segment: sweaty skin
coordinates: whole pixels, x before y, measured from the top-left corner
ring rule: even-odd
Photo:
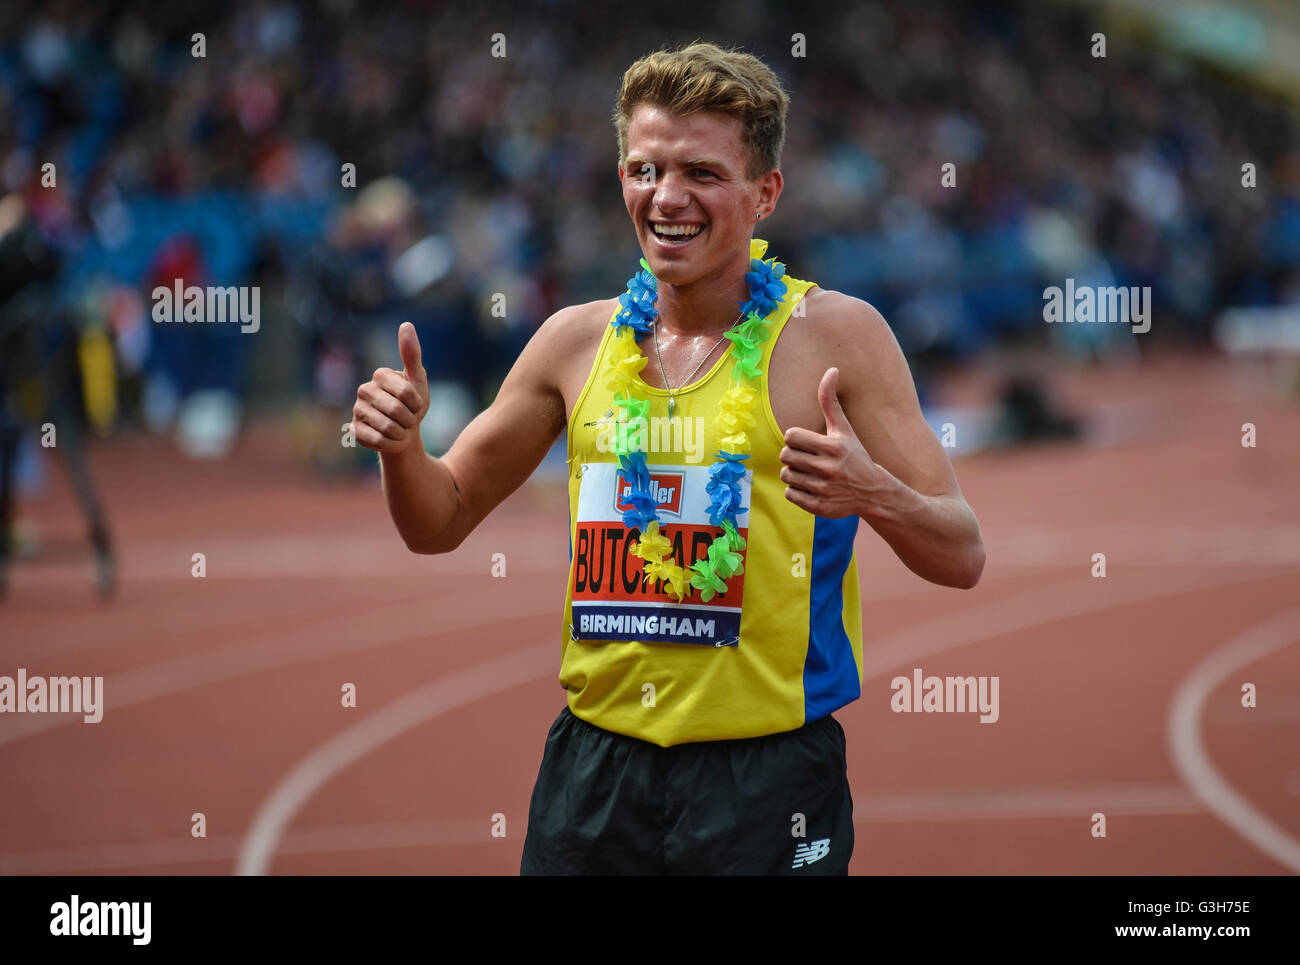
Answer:
[[[976,518],[961,493],[946,453],[921,414],[910,371],[888,324],[872,306],[857,298],[813,287],[804,298],[806,316],[789,321],[773,348],[769,386],[773,412],[785,436],[782,477],[789,501],[821,516],[862,516],[912,571],[933,583],[964,588],[976,586],[984,566],[984,550]],[[418,424],[428,407],[428,389],[414,328],[406,322],[398,335],[404,370],[381,369],[359,389],[353,419],[358,442],[381,453],[385,494],[392,517],[408,548],[419,553],[448,553],[535,470],[565,427],[593,364],[600,341],[618,302],[613,298],[561,309],[541,325],[512,368],[492,405],[472,421],[441,460],[427,454],[419,442]],[[754,225],[771,214],[783,187],[779,171],[749,179],[739,120],[707,112],[676,119],[659,107],[639,105],[628,128],[627,155],[619,169],[626,206],[651,269],[659,280],[660,351],[673,388],[698,366],[705,373],[729,343],[712,347],[734,322],[747,292],[744,279]],[[704,226],[680,251],[655,238],[650,222]],[[647,346],[646,383],[663,388],[659,367]]]

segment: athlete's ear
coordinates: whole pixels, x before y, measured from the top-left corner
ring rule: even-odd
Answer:
[[[766,219],[770,217],[783,190],[783,179],[780,171],[775,169],[758,178],[758,184],[759,192],[757,209]]]

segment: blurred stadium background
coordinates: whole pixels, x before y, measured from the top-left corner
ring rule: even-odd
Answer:
[[[702,38],[759,54],[783,77],[793,101],[783,165],[787,189],[763,235],[794,274],[872,301],[891,323],[910,361],[931,424],[955,424],[957,470],[990,544],[989,595],[1087,569],[1091,551],[1119,542],[1152,571],[1226,566],[1235,576],[1164,587],[1201,595],[1250,573],[1265,582],[1229,627],[1223,639],[1296,596],[1297,360],[1300,342],[1300,8],[1289,2],[843,2],[678,4],[273,2],[152,4],[17,0],[0,8],[0,393],[10,563],[0,623],[7,665],[107,675],[110,713],[99,729],[24,730],[32,721],[0,720],[0,768],[25,792],[0,804],[0,871],[230,870],[246,828],[279,775],[338,729],[337,684],[362,674],[355,656],[327,669],[310,649],[349,631],[348,614],[408,614],[412,664],[389,651],[363,705],[448,669],[419,634],[420,618],[442,625],[453,600],[490,600],[486,562],[474,585],[450,563],[406,557],[382,510],[373,453],[339,444],[358,386],[376,366],[395,364],[398,323],[416,323],[434,391],[425,442],[439,453],[484,405],[532,332],[560,306],[618,294],[639,254],[619,194],[611,110],[622,69],[654,47]],[[560,705],[548,686],[563,585],[562,444],[482,538],[524,555],[510,586],[538,606],[466,632],[491,647],[541,640],[544,665],[515,717],[485,711],[474,722],[514,749],[437,764],[405,791],[426,805],[389,818],[390,837],[361,835],[357,809],[317,822],[382,850],[358,866],[313,843],[296,843],[299,870],[512,870],[476,830],[477,807],[448,805],[446,823],[426,823],[448,769],[461,768],[456,800],[509,799],[516,845],[547,722]],[[1233,839],[1204,867],[1139,847],[1127,865],[1080,851],[1051,864],[1040,840],[1008,830],[1001,859],[936,844],[918,863],[862,857],[859,870],[1292,870]],[[1043,290],[1069,276],[1083,284],[1151,287],[1152,329],[1043,323]],[[153,323],[149,292],[179,277],[185,284],[259,287],[261,329]],[[182,661],[253,639],[266,655],[290,644],[309,611],[318,624],[299,646],[299,665],[188,677]],[[1295,829],[1300,678],[1293,659],[1281,669],[1290,770],[1257,760],[1278,813]],[[1148,721],[1158,760],[1127,775],[1156,782],[1136,813],[1188,815],[1231,837],[1171,776],[1157,716]],[[915,585],[875,548],[877,586],[910,595],[877,624],[983,603]],[[122,815],[80,811],[54,765],[119,767],[136,775],[124,788],[103,777]],[[192,845],[186,800],[222,798],[212,754],[242,774],[213,840]],[[232,717],[218,752],[203,742],[202,687],[250,674],[267,678],[237,698],[213,697]],[[114,672],[144,718],[111,737]],[[1245,468],[1240,424],[1270,425],[1257,462]],[[509,790],[462,776],[506,759]],[[195,550],[207,551],[216,590],[189,576]],[[314,705],[287,709],[313,672],[323,681]],[[159,772],[188,792],[162,807]],[[1012,771],[973,784],[1035,784]],[[1059,501],[1043,494],[1065,478],[1077,487]],[[111,606],[96,604],[85,574],[95,575]],[[956,164],[956,187],[940,185],[944,163]],[[872,727],[899,726],[872,704]],[[41,446],[44,424],[57,426],[58,445]],[[489,55],[495,33],[504,34],[506,57]]]

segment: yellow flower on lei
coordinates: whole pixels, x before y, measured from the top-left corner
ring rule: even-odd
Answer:
[[[740,432],[735,434],[723,437],[720,441],[720,448],[722,451],[732,455],[746,455],[750,446],[748,434],[744,432]]]
[[[658,578],[668,583],[667,591],[680,603],[684,599],[687,576],[686,570],[675,563],[668,562],[660,565],[659,569],[660,573]]]
[[[736,386],[724,394],[716,421],[719,431],[724,434],[731,435],[753,428],[757,425],[752,404],[757,394],[746,386]]]
[[[744,383],[733,385],[724,395],[720,404],[724,411],[731,410],[740,411],[752,408],[757,398],[757,391],[749,385]]]
[[[660,562],[671,550],[671,541],[659,532],[659,522],[655,519],[647,525],[646,529],[631,546],[629,552],[649,562]]]
[[[634,330],[624,326],[612,340],[609,350],[609,367],[606,372],[605,387],[615,395],[630,396],[637,387],[639,374],[645,367],[648,361],[636,341]]]
[[[671,552],[672,545],[670,540],[659,532],[659,521],[651,521],[638,540],[631,545],[628,552],[645,560],[644,572],[649,579],[655,582],[666,582],[668,586],[667,591],[680,603],[684,596],[686,580],[686,570],[672,561],[663,559]]]
[[[745,454],[750,446],[747,430],[757,427],[756,411],[758,395],[755,389],[745,382],[732,386],[722,397],[716,423],[721,438],[720,443],[722,450],[730,454]]]

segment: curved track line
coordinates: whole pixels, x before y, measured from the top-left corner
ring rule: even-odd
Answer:
[[[1074,819],[1084,809],[1094,810],[1098,800],[1106,801],[1108,813],[1140,816],[1208,813],[1182,784],[1172,785],[1123,785],[1065,788],[974,789],[960,788],[855,797],[854,823],[905,823],[1007,819]],[[196,840],[188,835],[176,838],[86,846],[77,846],[0,854],[0,876],[68,874],[232,861],[237,857],[244,835],[233,832]],[[317,855],[483,843],[487,821],[481,815],[426,822],[387,822],[362,825],[322,825],[287,829],[276,850],[277,855]],[[501,840],[522,841],[521,823],[513,823]]]
[[[1157,571],[1148,579],[1119,583],[1073,577],[1069,580],[1002,598],[900,630],[881,638],[864,651],[863,683],[902,665],[966,644],[1052,622],[1163,597],[1254,582],[1283,574],[1275,572],[1228,580],[1213,576],[1196,580],[1180,579],[1184,574]],[[951,640],[968,634],[971,638],[957,643]],[[1169,585],[1153,589],[1152,583]]]
[[[307,623],[301,621],[294,630],[265,633],[249,642],[177,656],[121,673],[105,673],[104,712],[114,711],[209,684],[329,657],[401,644],[422,638],[432,640],[450,633],[477,631],[510,620],[554,616],[553,606],[541,611],[525,597],[493,598],[490,619],[478,619],[480,609],[466,604],[467,596],[461,596],[456,607],[432,629],[412,632],[410,620],[376,619],[374,614],[385,606],[359,608],[343,617],[336,614]],[[0,717],[0,746],[82,720],[80,715],[44,713]],[[427,615],[427,604],[416,600],[402,605]],[[322,642],[320,630],[326,624],[331,633]]]
[[[1300,842],[1255,807],[1231,786],[1214,767],[1201,739],[1201,712],[1211,693],[1225,678],[1268,655],[1300,640],[1300,608],[1294,608],[1249,628],[1209,654],[1184,680],[1175,693],[1167,720],[1167,740],[1173,763],[1192,793],[1216,816],[1257,848],[1293,872],[1300,873]]]
[[[281,781],[254,817],[234,873],[244,875],[265,874],[280,838],[296,811],[338,771],[355,762],[371,750],[434,717],[527,680],[521,679],[503,686],[482,688],[477,678],[482,671],[501,660],[543,651],[531,648],[436,679],[341,732],[315,750]],[[1101,599],[1098,585],[1090,581],[1081,585],[1079,578],[1040,588],[888,635],[864,657],[863,682],[909,661],[1018,630],[1080,615],[1185,592],[1255,582],[1263,576],[1235,580],[1209,579],[1154,590],[1132,582],[1109,588]],[[456,697],[443,693],[457,676],[473,678],[469,693]],[[1044,596],[1055,609],[1044,616]],[[539,672],[529,679],[547,676]]]
[[[185,654],[122,671],[105,673],[106,711],[120,709],[206,685],[323,658],[405,643],[422,637],[432,640],[444,634],[477,631],[509,620],[554,618],[557,611],[551,603],[539,610],[528,594],[513,594],[502,600],[492,591],[482,597],[491,600],[492,619],[480,620],[478,614],[489,608],[471,605],[479,597],[458,596],[455,610],[443,617],[436,630],[413,633],[395,628],[410,624],[400,619],[375,620],[372,614],[381,609],[391,618],[394,606],[418,609],[422,618],[427,612],[427,594],[412,594],[364,608],[353,605],[344,614],[333,613],[306,623],[300,619],[295,630],[264,632],[250,642]],[[31,714],[0,717],[0,746],[82,720],[78,715]],[[891,592],[869,600],[879,604],[906,594]],[[318,631],[327,625],[332,637],[322,642]]]
[[[317,747],[286,776],[257,811],[242,845],[235,869],[237,875],[264,875],[281,837],[293,816],[333,775],[393,739],[439,715],[472,702],[557,673],[555,645],[549,640],[545,645],[534,644],[460,670],[445,674],[389,703]]]

